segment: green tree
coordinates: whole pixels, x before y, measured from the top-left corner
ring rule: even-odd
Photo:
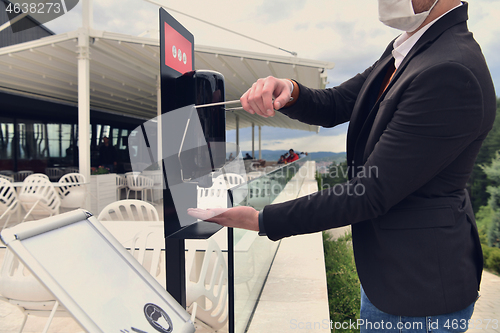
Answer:
[[[331,240],[327,232],[323,232],[323,241],[329,304],[330,314],[330,320],[335,323],[356,322],[360,317],[360,282],[357,274],[352,246],[352,237],[351,233],[337,239]],[[359,330],[343,329],[340,332],[359,332]]]
[[[491,220],[489,224],[488,233],[488,245],[492,247],[500,247],[500,186],[497,185],[500,184],[500,152],[497,152],[495,156],[490,165],[483,166],[482,168],[484,172],[489,180],[496,185],[491,185],[487,187],[487,191],[490,196],[488,203],[493,213],[491,216]]]
[[[496,118],[492,129],[484,141],[477,157],[469,182],[468,187],[471,195],[471,199],[474,211],[478,212],[479,208],[488,204],[488,197],[487,188],[491,181],[487,177],[481,166],[489,164],[494,157],[496,152],[500,150],[500,98],[497,98],[497,107]]]

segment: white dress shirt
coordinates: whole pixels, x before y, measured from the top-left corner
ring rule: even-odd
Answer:
[[[392,54],[395,60],[395,68],[398,69],[403,60],[424,33],[436,22],[445,15],[451,11],[461,6],[463,4],[461,3],[448,11],[439,17],[429,23],[423,27],[411,36],[406,32],[404,32],[394,41]]]

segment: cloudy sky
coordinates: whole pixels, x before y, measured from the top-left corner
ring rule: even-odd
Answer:
[[[336,67],[328,72],[328,87],[334,86],[362,71],[376,61],[389,42],[400,33],[396,30],[387,27],[378,21],[377,0],[257,0],[249,1],[227,0],[155,0],[172,9],[218,25],[284,49],[296,52],[302,58],[334,62]],[[158,27],[158,6],[142,0],[94,0],[94,29],[137,35],[147,33],[151,36],[156,36]],[[497,88],[497,96],[500,88],[500,23],[500,0],[469,0],[469,27],[483,50]],[[264,127],[262,131],[263,149],[286,150],[292,147],[300,151],[345,151],[346,124],[332,129],[323,129],[317,134]],[[288,56],[286,53],[206,24],[168,9],[169,13],[195,35],[195,44],[221,47]],[[77,29],[81,23],[81,0],[79,5],[67,14],[45,25],[55,32],[60,33]],[[244,129],[239,136],[243,151],[251,149],[251,129]],[[228,140],[234,140],[235,135],[233,131],[228,133]]]

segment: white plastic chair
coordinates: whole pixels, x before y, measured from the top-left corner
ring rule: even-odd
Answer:
[[[46,175],[48,176],[51,181],[57,181],[63,176],[64,172],[62,169],[58,168],[46,168],[45,171]]]
[[[248,182],[263,175],[264,175],[264,173],[259,171],[253,171],[246,174],[247,182]]]
[[[155,207],[150,203],[140,200],[121,200],[112,203],[103,208],[98,217],[98,221],[159,221],[158,213]]]
[[[34,172],[30,170],[25,170],[21,171],[18,171],[14,176],[15,181],[19,182],[24,181],[24,179],[28,177],[28,176],[33,174]]]
[[[31,214],[38,215],[42,214],[51,216],[59,213],[60,199],[53,185],[48,178],[43,177],[36,175],[31,175],[24,180],[21,192],[18,198],[22,206],[27,212],[27,213],[23,219],[24,222]]]
[[[127,184],[126,177],[123,175],[116,174],[116,183],[117,195],[117,199],[119,200],[121,199],[121,195],[122,189],[126,189],[127,188]]]
[[[54,296],[36,279],[11,251],[7,250],[4,259],[0,272],[0,300],[7,302],[18,307],[23,314],[24,318],[19,332],[23,331],[29,315],[49,317],[43,332],[47,332],[52,320],[53,316],[69,316],[69,313],[62,307],[60,307]]]
[[[141,198],[143,201],[147,197],[146,193],[149,189],[151,192],[151,198],[153,197],[152,192],[154,184],[154,180],[148,177],[134,173],[126,174],[127,188],[128,186],[127,193],[127,200],[131,191],[135,191],[135,199],[137,199],[137,193],[141,191]]]
[[[68,184],[59,187],[59,193],[61,200],[61,207],[66,208],[82,208],[85,204],[86,199],[87,195],[87,187],[85,184],[86,181],[84,175],[77,173],[70,173],[70,174],[63,175],[59,181],[60,184]]]
[[[8,176],[13,178],[14,176],[14,172],[11,170],[0,170],[0,175],[3,175]]]
[[[155,278],[161,273],[161,255],[165,242],[164,236],[162,228],[146,228],[146,229],[136,234],[134,237],[132,246],[130,250],[131,255]]]
[[[47,174],[39,173],[34,173],[28,176],[37,177],[46,178],[44,179],[50,180],[49,176],[45,175]]]
[[[79,168],[77,167],[66,167],[65,169],[64,167],[64,171],[67,175],[67,173],[79,173]]]
[[[2,179],[6,180],[10,182],[14,182],[14,178],[13,176],[9,176],[4,174],[0,174],[0,179]]]
[[[227,193],[228,187],[223,179],[219,177],[213,179],[213,185],[208,188],[197,187],[198,194],[197,207],[205,209],[212,208],[227,208]]]
[[[12,215],[18,212],[19,206],[16,192],[10,181],[7,180],[0,177],[0,221],[6,216],[8,216],[3,226],[2,230],[6,227]]]
[[[188,278],[188,283],[186,297],[188,309],[192,316],[192,320],[196,318],[195,323],[215,332],[219,330],[225,326],[228,318],[227,302],[228,294],[228,271],[226,262],[221,250],[214,240],[208,239],[207,247],[198,279],[195,282]],[[188,251],[186,261],[194,263],[194,259],[195,251]],[[197,276],[189,271],[188,277]],[[193,264],[191,270],[196,269]]]

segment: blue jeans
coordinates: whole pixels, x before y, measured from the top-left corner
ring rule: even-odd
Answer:
[[[467,308],[453,313],[442,315],[422,317],[414,317],[398,316],[385,313],[376,308],[368,299],[362,287],[361,288],[361,306],[360,317],[362,326],[359,326],[361,333],[376,332],[413,333],[428,333],[433,332],[437,333],[448,332],[466,332],[468,327],[468,322],[471,317],[474,310],[475,301]]]

